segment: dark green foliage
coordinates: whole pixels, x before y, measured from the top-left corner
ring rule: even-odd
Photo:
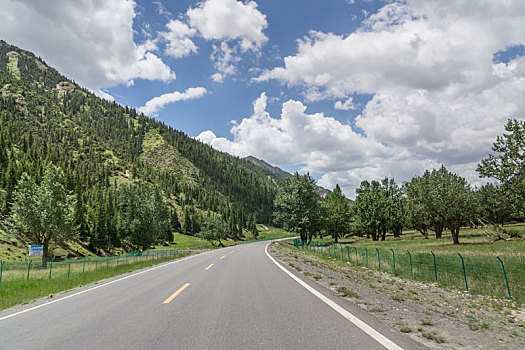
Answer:
[[[202,226],[202,231],[198,232],[197,236],[207,240],[213,245],[216,243],[221,246],[224,244],[221,241],[227,238],[228,227],[226,223],[220,216],[216,215],[211,215],[205,219]]]
[[[438,220],[448,226],[451,231],[454,244],[459,244],[459,231],[462,224],[470,218],[474,207],[472,192],[470,185],[465,179],[455,174],[450,172],[443,166],[437,170],[427,171],[420,177],[415,177],[408,186],[411,199],[415,202],[421,204],[426,212],[430,214],[431,220]]]
[[[21,238],[33,244],[43,244],[43,262],[50,257],[50,247],[61,243],[72,237],[75,231],[73,208],[76,200],[75,195],[66,190],[64,183],[64,173],[62,169],[51,164],[47,166],[42,183],[38,185],[27,173],[23,174],[13,193],[13,202],[8,224],[11,231]]]
[[[218,151],[172,128],[136,112],[133,108],[126,107],[101,99],[67,79],[32,54],[0,41],[0,209],[5,216],[10,213],[15,187],[22,173],[28,173],[37,185],[42,181],[46,164],[53,163],[64,170],[64,187],[77,195],[75,221],[79,235],[92,249],[109,251],[124,244],[116,226],[121,215],[117,203],[120,189],[125,185],[133,183],[141,187],[156,183],[162,191],[173,213],[183,213],[182,217],[170,218],[172,230],[195,234],[201,229],[202,213],[209,211],[219,214],[227,221],[233,220],[236,229],[232,237],[242,236],[242,228],[249,229],[250,223],[243,219],[250,215],[256,216],[260,222],[269,223],[272,217],[273,201],[277,188],[273,179],[268,179],[264,171],[250,162]],[[163,142],[176,154],[180,162],[164,166],[161,151],[155,160],[142,157],[146,136],[154,130]],[[8,69],[8,52],[18,57],[19,77],[13,75]],[[170,239],[166,231],[160,238]]]
[[[171,228],[173,232],[180,232],[181,228],[181,227],[176,210],[171,210]]]
[[[302,241],[311,240],[313,235],[319,232],[322,220],[321,215],[320,196],[316,187],[314,179],[308,174],[302,175],[295,173],[292,178],[288,178],[280,189],[276,197],[275,202],[276,211],[274,215],[277,222],[283,225],[288,230],[292,232],[299,233]]]
[[[169,210],[166,204],[160,187],[156,185],[148,186],[128,185],[130,186],[123,186],[120,190],[118,201],[118,206],[120,211],[120,215],[118,221],[118,228],[121,235],[135,245],[139,246],[144,250],[148,248],[155,243],[161,238],[166,239],[171,232],[171,219]]]
[[[525,216],[525,120],[510,119],[505,126],[506,133],[501,136],[498,136],[492,147],[493,154],[482,160],[477,169],[481,177],[488,177],[493,178],[499,181],[501,185],[501,190],[506,196],[508,201],[511,205],[515,216]]]
[[[335,242],[345,234],[349,232],[351,216],[350,213],[350,204],[343,194],[338,184],[336,186],[332,192],[326,196],[323,202],[323,212],[325,220],[324,219],[323,225],[328,234],[331,234]]]

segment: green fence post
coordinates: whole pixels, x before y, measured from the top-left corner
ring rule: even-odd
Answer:
[[[381,271],[381,267],[380,256],[378,248],[376,248],[377,254],[378,259],[379,271]]]
[[[366,266],[368,269],[368,252],[366,247],[364,248],[365,250]]]
[[[344,252],[344,248],[341,246],[340,245],[341,260],[343,260],[344,253],[342,252]]]
[[[354,246],[356,258],[356,267],[358,264],[358,254],[357,247]]]
[[[31,259],[28,259],[28,263],[27,276],[27,280],[29,280],[30,273],[31,263]]]
[[[118,268],[118,263],[120,256],[121,255],[117,255],[116,265]]]
[[[55,259],[54,258],[52,259],[51,260],[49,274],[49,278],[51,281],[52,277],[52,269],[53,263]]]
[[[5,262],[6,261],[2,261],[0,264],[0,284],[2,280],[3,269]]]
[[[126,261],[125,263],[127,266],[128,262],[128,254],[126,254]]]
[[[347,247],[348,262],[351,262],[350,255],[350,247],[347,246],[346,249]]]
[[[466,272],[464,261],[464,260],[460,253],[458,253],[459,256],[461,260],[463,272],[464,278],[465,283],[466,291],[468,291],[468,286]]]
[[[396,270],[395,257],[395,253],[393,249],[391,248],[389,249],[392,251],[393,257],[393,269],[394,275],[396,274]]]
[[[71,262],[71,258],[69,259],[68,270],[68,279],[70,276],[70,270]]]
[[[107,259],[106,260],[107,264],[106,264],[108,268],[109,266],[109,255],[107,255]]]
[[[96,260],[96,271],[98,268],[98,261],[99,257],[97,255]]]
[[[84,257],[83,262],[83,273],[82,271],[83,275],[85,271],[85,265],[86,257]]]
[[[413,274],[412,259],[411,252],[410,254],[409,250],[407,250],[408,256],[409,254],[409,258],[410,268],[411,276],[413,279]]]
[[[512,298],[506,273],[503,261],[502,260],[499,256],[495,257],[500,261],[502,268],[506,285],[509,297],[509,299],[513,299]]]
[[[436,259],[435,255],[433,251],[431,251],[431,253],[433,257],[434,269],[435,280],[437,283],[437,270]]]

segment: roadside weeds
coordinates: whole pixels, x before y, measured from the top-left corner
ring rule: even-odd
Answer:
[[[525,314],[523,309],[509,301],[473,295],[463,292],[445,290],[435,285],[406,280],[384,273],[371,270],[328,258],[318,256],[310,252],[297,250],[285,243],[270,244],[269,251],[272,256],[284,264],[332,291],[336,295],[344,297],[364,309],[372,313],[383,322],[432,349],[525,349]]]

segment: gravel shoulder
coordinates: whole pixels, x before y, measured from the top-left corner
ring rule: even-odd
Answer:
[[[299,251],[286,242],[271,244],[268,250],[271,255],[290,269],[294,269],[304,276],[329,289],[336,295],[344,297],[366,311],[373,313],[376,318],[432,349],[525,349],[525,313],[522,307],[514,304],[510,301],[479,296],[474,296],[464,292],[445,290],[434,284],[428,284],[406,280],[387,274],[327,258],[321,257],[306,251]]]

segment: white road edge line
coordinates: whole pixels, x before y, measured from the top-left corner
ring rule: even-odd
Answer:
[[[0,321],[34,310],[58,302],[77,296],[96,289],[130,278],[148,272],[155,270],[159,268],[179,262],[199,256],[219,251],[219,249],[207,252],[194,255],[181,259],[161,264],[157,266],[120,278],[85,290],[63,297],[46,303],[42,304],[1,317],[0,316]]]
[[[268,247],[271,243],[266,246],[265,251],[266,255],[282,270],[290,277],[306,289],[324,302],[348,320],[386,348],[390,350],[404,350],[402,348],[358,318],[307,284],[290,272],[275,260],[267,251]]]

